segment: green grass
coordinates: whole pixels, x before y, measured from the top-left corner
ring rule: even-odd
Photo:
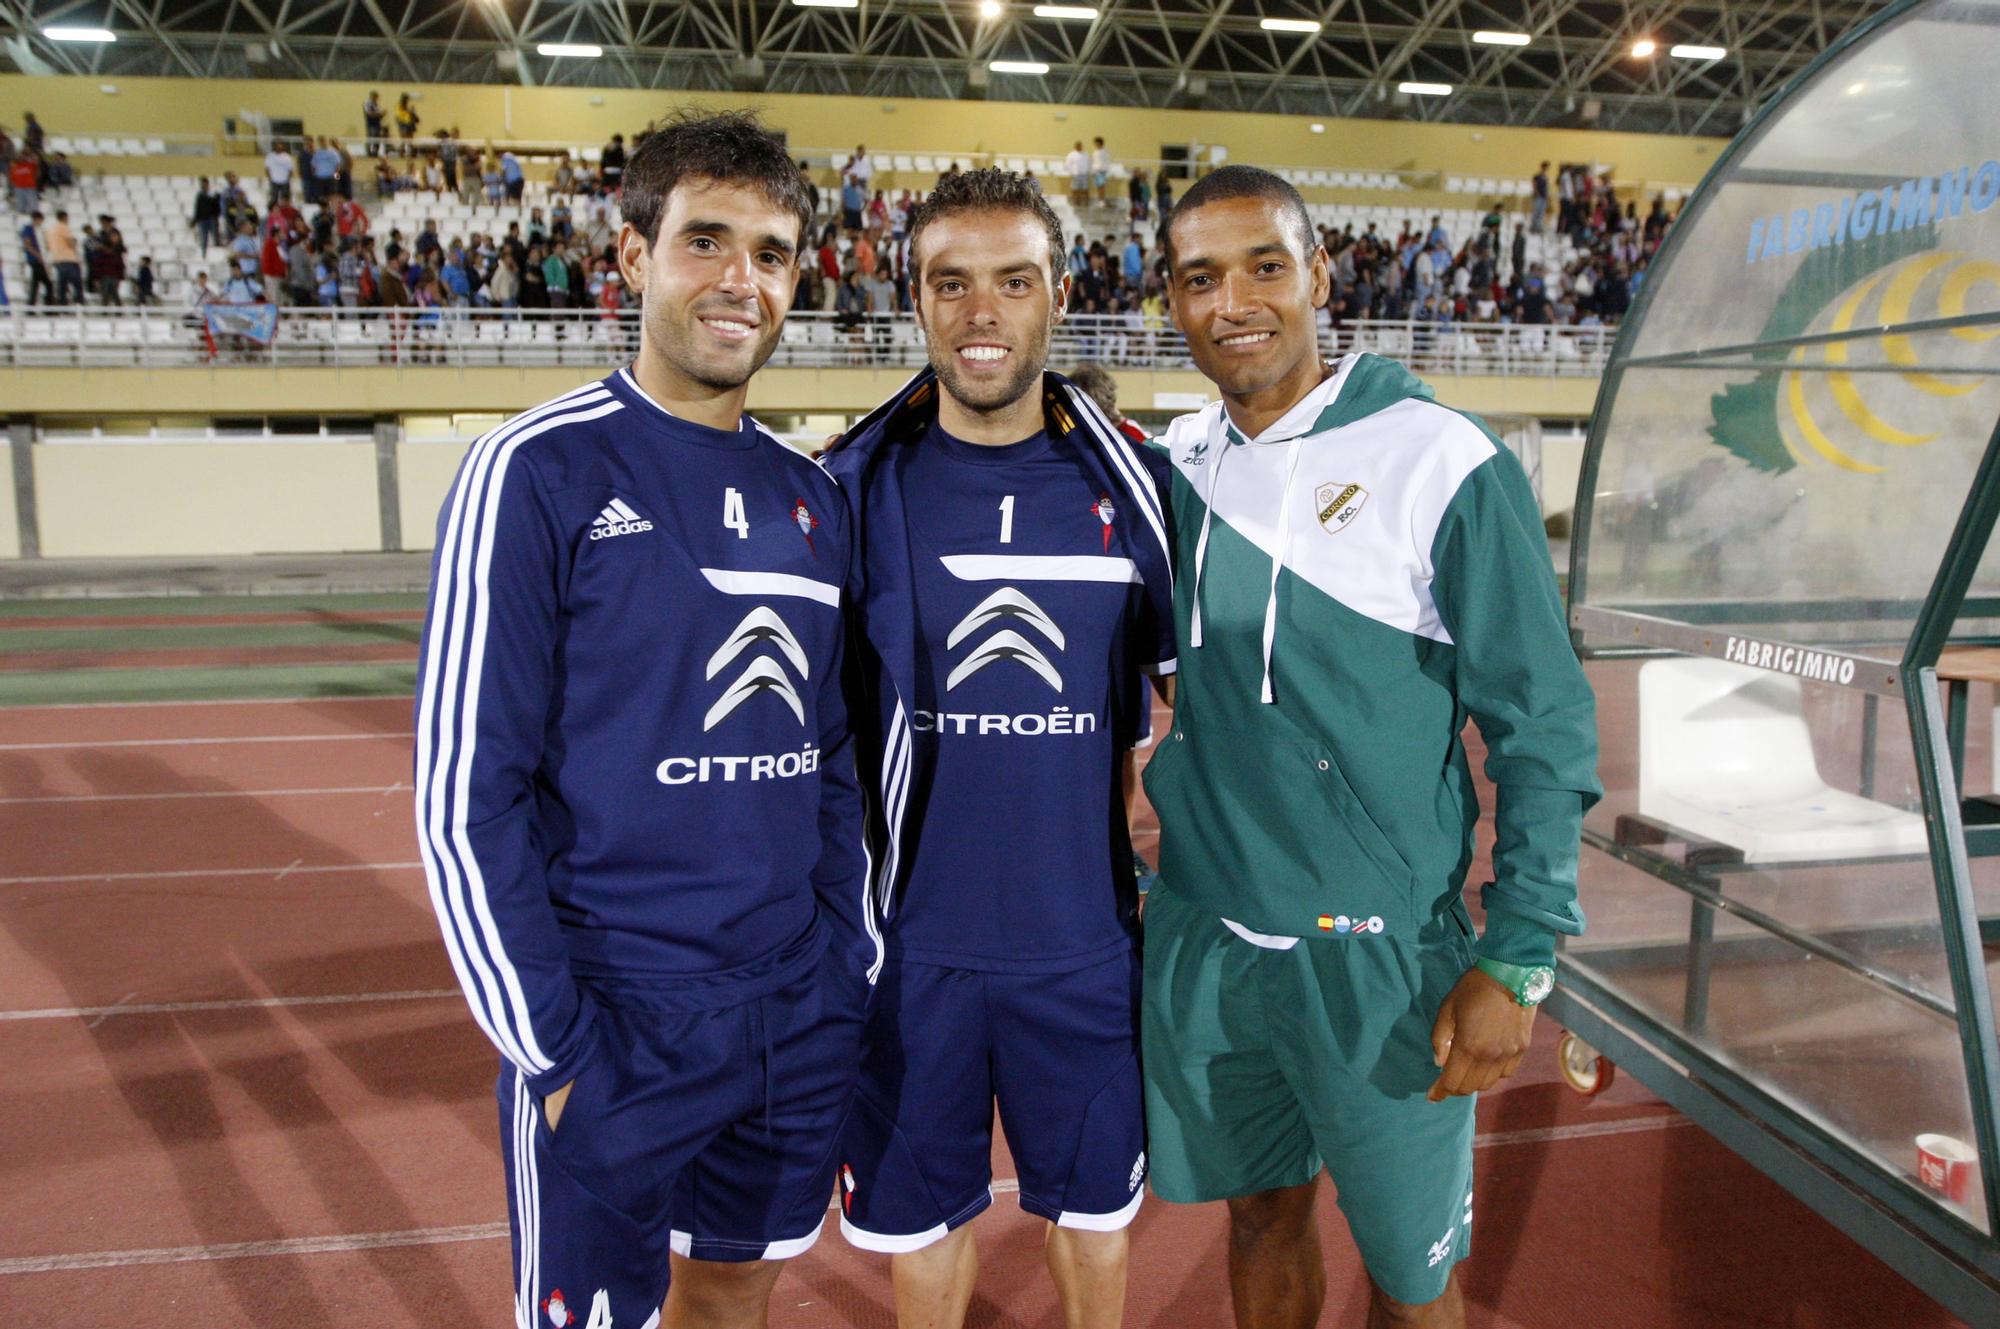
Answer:
[[[0,601],[0,654],[57,650],[92,652],[136,651],[179,648],[326,647],[374,643],[409,646],[413,658],[422,625],[412,620],[367,619],[366,615],[422,611],[423,595],[299,595],[138,598]],[[399,662],[121,668],[91,668],[87,656],[81,668],[0,673],[0,706],[146,701],[159,702],[299,697],[410,696],[415,686],[414,658]],[[357,621],[266,624],[165,624],[157,626],[120,626],[114,619],[271,613],[356,615]],[[9,629],[5,622],[24,618],[77,619],[77,625]]]
[[[168,702],[179,701],[366,696],[412,696],[417,672],[413,664],[381,664],[373,665],[316,665],[227,668],[172,668],[88,670],[53,672],[0,673],[0,706],[149,701]]]
[[[0,622],[10,618],[152,616],[188,616],[261,613],[374,613],[424,610],[426,598],[423,594],[403,593],[363,594],[302,594],[292,595],[184,596],[0,600]]]

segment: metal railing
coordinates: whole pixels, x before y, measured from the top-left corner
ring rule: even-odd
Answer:
[[[276,336],[267,343],[211,332],[198,311],[161,307],[23,308],[0,309],[0,366],[31,367],[487,367],[611,366],[632,360],[640,339],[638,311],[285,307],[278,316]],[[1601,373],[1613,339],[1614,328],[1494,324],[1435,325],[1417,321],[1368,320],[1321,332],[1321,350],[1327,356],[1371,350],[1431,375],[1595,376]],[[788,316],[770,364],[775,367],[917,369],[927,361],[923,338],[911,314],[860,316],[796,311]],[[1071,316],[1054,330],[1049,361],[1059,367],[1092,360],[1120,369],[1190,371],[1195,368],[1182,338],[1166,322],[1115,316]]]

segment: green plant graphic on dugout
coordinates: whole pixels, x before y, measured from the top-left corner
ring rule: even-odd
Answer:
[[[1908,427],[1907,412],[1914,406],[1921,415],[1923,399],[1953,399],[1978,391],[1988,380],[1975,377],[1944,377],[1918,369],[1919,357],[1908,336],[1891,335],[1761,352],[1757,358],[1799,367],[1762,369],[1751,382],[1729,386],[1712,396],[1710,438],[1757,470],[1779,475],[1809,461],[1864,475],[1887,471],[1898,449],[1920,447],[1941,438],[1941,431]],[[2000,287],[2000,265],[1959,251],[1938,250],[1938,228],[1934,223],[1811,251],[1787,284],[1760,331],[1759,341],[1781,341],[1814,332],[1841,333],[1857,328],[1896,327],[1917,319],[1964,316],[1973,287],[1983,283]],[[1878,345],[1886,366],[1910,366],[1900,372],[1859,374],[1843,369],[1857,348]],[[1950,335],[1968,343],[2000,337],[2000,327],[1951,328]]]

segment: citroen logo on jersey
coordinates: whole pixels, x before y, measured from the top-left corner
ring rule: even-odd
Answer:
[[[1059,693],[1063,690],[1061,675],[1043,651],[1021,629],[1036,631],[1061,651],[1066,646],[1062,630],[1034,601],[1014,587],[1003,587],[984,599],[953,628],[945,643],[950,650],[989,627],[1003,625],[981,643],[951,671],[946,680],[947,692],[988,665],[1009,660],[1023,664]]]
[[[760,604],[746,615],[707,662],[706,677],[712,681],[747,655],[753,656],[708,710],[704,720],[704,732],[710,731],[753,697],[768,691],[785,702],[803,727],[806,713],[797,688],[779,660],[789,663],[801,679],[809,678],[808,658],[793,632],[773,610]]]

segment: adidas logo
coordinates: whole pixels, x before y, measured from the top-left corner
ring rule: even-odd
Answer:
[[[590,529],[589,538],[594,541],[653,529],[653,523],[643,518],[621,499],[614,497],[609,504],[602,510]]]

